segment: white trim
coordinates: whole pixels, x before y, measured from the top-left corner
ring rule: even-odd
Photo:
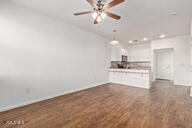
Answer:
[[[30,101],[25,101],[27,102],[20,103],[13,105],[1,108],[0,107],[0,112],[1,112],[9,110],[20,107],[32,104],[38,102],[49,99],[60,96],[65,95],[71,93],[72,93],[83,90],[97,86],[109,83],[110,82],[103,82],[103,83],[91,85],[92,86],[88,86],[78,89],[77,89],[70,91],[57,94],[45,97],[35,99]]]
[[[189,82],[188,84],[186,83],[180,83],[176,82],[178,83],[174,82],[173,83],[174,85],[179,86],[189,86],[187,87],[191,86]]]
[[[192,97],[192,88],[191,86],[190,96]]]

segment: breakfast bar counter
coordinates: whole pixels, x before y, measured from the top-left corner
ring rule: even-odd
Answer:
[[[125,85],[137,87],[149,89],[151,88],[151,70],[149,69],[120,69],[111,68],[110,70],[109,68],[109,81],[112,83],[120,84]]]

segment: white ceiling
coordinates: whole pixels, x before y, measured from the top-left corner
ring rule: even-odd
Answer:
[[[186,35],[188,35],[190,31],[189,29],[190,23],[191,18],[192,20],[192,0],[125,0],[125,2],[109,10],[109,11],[122,16],[121,20],[117,21],[107,17],[107,18],[98,25],[93,25],[93,20],[90,15],[85,15],[76,17],[72,13],[84,11],[92,10],[92,7],[84,0],[7,0],[9,1],[26,7],[42,13],[46,15],[58,18],[64,21],[72,24],[88,31],[93,32],[110,39],[113,37],[112,30],[115,29],[118,31],[117,36],[121,43],[128,44],[128,40],[142,39],[143,37],[147,37],[151,39],[157,39],[159,34],[164,34],[168,37]],[[171,16],[171,12],[177,11],[180,15]],[[112,0],[105,0],[106,4]]]

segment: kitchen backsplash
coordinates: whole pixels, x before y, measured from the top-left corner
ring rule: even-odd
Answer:
[[[149,61],[145,61],[131,62],[127,62],[115,61],[111,61],[111,67],[109,68],[132,68],[130,69],[139,68],[146,68],[150,69],[151,67],[151,62]]]

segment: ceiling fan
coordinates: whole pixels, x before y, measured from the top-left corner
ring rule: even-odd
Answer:
[[[98,0],[98,1],[97,5],[96,2],[95,4],[93,0],[87,0],[88,3],[93,7],[93,11],[89,11],[77,13],[74,13],[75,17],[76,16],[87,14],[92,14],[92,16],[94,20],[94,24],[98,24],[98,22],[99,22],[107,16],[108,16],[117,20],[118,20],[122,17],[115,14],[108,12],[106,10],[115,6],[125,1],[126,0],[114,0],[106,5],[103,4],[102,0]]]

